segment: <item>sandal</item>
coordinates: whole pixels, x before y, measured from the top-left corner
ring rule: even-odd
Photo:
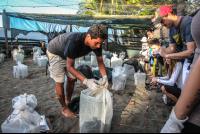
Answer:
[[[155,90],[157,88],[153,85],[146,85],[145,88],[147,90],[152,91],[150,90]]]

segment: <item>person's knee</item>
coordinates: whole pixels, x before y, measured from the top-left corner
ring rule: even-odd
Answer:
[[[67,78],[67,82],[72,83],[74,83],[76,79],[75,79],[68,77]]]
[[[62,82],[56,82],[56,85],[61,86],[65,83]]]

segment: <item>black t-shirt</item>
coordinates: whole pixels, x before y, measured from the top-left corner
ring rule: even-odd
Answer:
[[[88,46],[85,45],[84,42],[86,35],[86,33],[76,32],[68,32],[70,33],[65,33],[60,35],[56,37],[48,43],[47,50],[51,53],[58,55],[64,59],[66,59],[66,57],[71,58],[69,59],[74,59],[79,57],[84,56],[90,52],[93,51],[96,55],[98,57],[102,56],[102,44],[100,48],[96,49],[92,49]]]

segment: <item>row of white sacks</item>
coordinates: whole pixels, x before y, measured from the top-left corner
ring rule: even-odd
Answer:
[[[124,52],[120,53],[120,57],[119,55],[120,58],[117,58],[117,54],[113,53],[108,52],[110,51],[105,51],[105,52],[104,54],[102,50],[103,63],[104,61],[105,67],[113,68],[118,66],[122,66],[123,62],[129,59],[125,59],[124,61],[125,54]],[[82,65],[85,64],[91,67],[91,68],[94,67],[98,67],[98,64],[96,56],[94,52],[91,52],[91,56],[89,55],[83,56],[75,59],[75,68],[77,68]],[[106,57],[108,56],[112,56],[112,58],[111,59],[107,58]]]

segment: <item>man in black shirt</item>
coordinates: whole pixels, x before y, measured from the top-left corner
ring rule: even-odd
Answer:
[[[49,60],[49,65],[50,77],[54,79],[56,83],[56,90],[58,98],[62,106],[62,114],[67,117],[71,118],[75,118],[76,116],[68,109],[67,104],[70,102],[71,98],[74,88],[74,83],[76,79],[78,79],[86,85],[92,90],[98,90],[100,87],[96,83],[95,79],[88,79],[84,77],[74,68],[75,58],[77,58],[85,55],[92,51],[96,54],[96,56],[98,63],[99,69],[103,78],[103,83],[106,89],[108,86],[108,81],[105,66],[103,62],[102,53],[102,47],[101,42],[102,44],[104,40],[108,38],[108,32],[106,27],[101,24],[96,24],[92,26],[91,26],[87,32],[88,33],[75,32],[71,32],[62,34],[56,37],[52,40],[49,43],[47,49],[47,53]],[[67,93],[65,98],[64,94],[64,90],[63,87],[65,79],[65,74],[67,75],[66,93]]]

